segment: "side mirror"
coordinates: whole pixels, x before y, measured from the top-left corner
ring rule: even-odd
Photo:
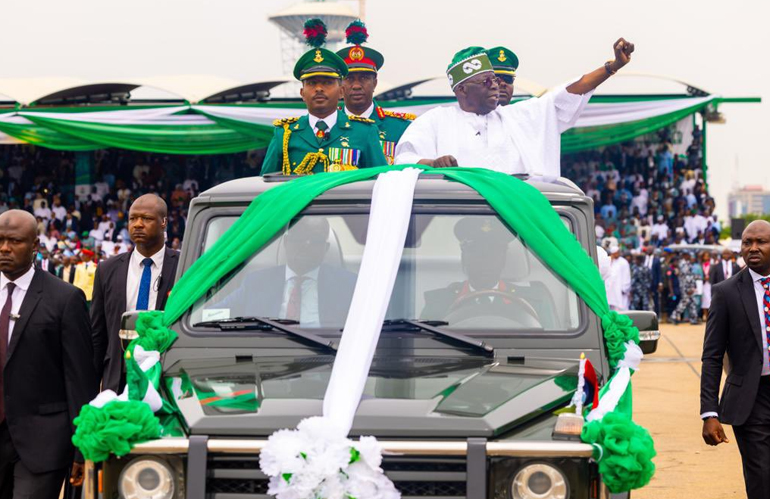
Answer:
[[[657,349],[657,345],[661,335],[659,328],[657,315],[653,312],[645,311],[628,311],[624,313],[632,320],[634,325],[639,329],[640,341],[640,346],[644,354],[653,354]]]
[[[122,314],[121,325],[119,332],[119,338],[120,338],[123,351],[125,351],[131,341],[139,336],[136,331],[136,324],[140,311],[129,311]]]

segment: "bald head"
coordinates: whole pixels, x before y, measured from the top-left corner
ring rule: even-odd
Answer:
[[[147,210],[154,211],[159,218],[167,218],[167,203],[160,197],[155,194],[150,193],[141,196],[135,200],[130,209],[129,212],[133,211],[135,207],[141,208],[146,211]]]
[[[37,223],[35,217],[26,211],[18,210],[10,210],[0,214],[0,271],[10,280],[15,280],[29,270],[34,260],[35,252],[39,244],[39,240],[37,236]]]
[[[16,210],[9,210],[1,214],[0,215],[0,227],[8,227],[13,226],[29,232],[34,237],[37,230],[37,222],[35,217],[27,211],[15,209]]]
[[[752,222],[747,226],[742,235],[741,246],[741,253],[745,262],[749,268],[763,276],[770,276],[770,222],[763,220],[757,220]]]

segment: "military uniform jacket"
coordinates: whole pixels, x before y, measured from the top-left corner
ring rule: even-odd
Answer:
[[[374,101],[374,110],[369,118],[374,121],[374,123],[378,129],[383,152],[390,166],[394,164],[395,150],[397,144],[404,132],[416,117],[415,115],[406,113],[397,113],[385,110]]]
[[[261,171],[262,175],[277,172],[288,174],[301,174],[318,173],[326,171],[342,171],[387,165],[387,160],[383,154],[379,139],[378,129],[370,119],[348,116],[338,110],[337,122],[320,142],[311,126],[307,115],[297,118],[290,118],[274,121],[275,129],[274,135],[268,147]]]

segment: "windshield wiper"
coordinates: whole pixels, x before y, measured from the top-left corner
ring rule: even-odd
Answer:
[[[218,328],[223,331],[230,331],[254,329],[266,329],[283,332],[288,335],[317,345],[336,353],[338,347],[333,341],[325,339],[315,334],[291,327],[299,323],[297,321],[280,319],[275,319],[260,317],[236,317],[234,318],[200,322],[193,325],[193,327],[201,327]]]
[[[393,319],[384,321],[383,327],[402,326],[407,325],[432,334],[439,339],[453,342],[453,343],[465,346],[469,346],[483,353],[484,355],[494,357],[494,348],[481,340],[477,340],[466,335],[446,330],[438,327],[448,325],[446,321],[423,321],[408,319]]]

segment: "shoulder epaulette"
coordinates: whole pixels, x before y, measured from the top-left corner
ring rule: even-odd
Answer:
[[[375,121],[368,118],[361,117],[359,116],[349,115],[348,118],[349,120],[354,121],[371,124],[375,123]]]
[[[391,117],[403,120],[411,121],[416,119],[416,115],[411,113],[402,113],[390,111],[384,109],[378,106],[377,111],[378,115],[381,119],[385,117]]]
[[[289,118],[277,119],[273,121],[273,125],[277,127],[280,127],[288,124],[292,124],[298,121],[300,117],[291,117]]]

